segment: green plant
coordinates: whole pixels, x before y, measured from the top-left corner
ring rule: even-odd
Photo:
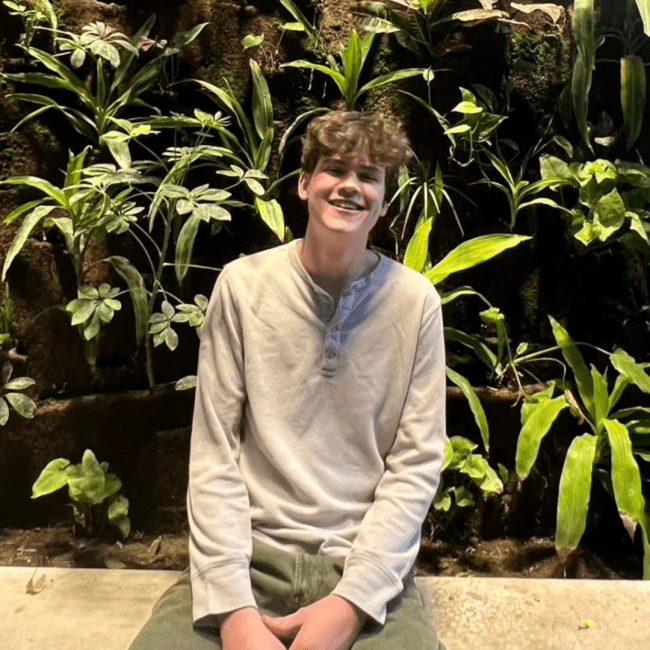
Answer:
[[[80,525],[91,535],[101,535],[108,523],[117,528],[123,538],[129,537],[130,529],[130,520],[128,516],[129,501],[122,495],[118,494],[122,486],[122,481],[114,474],[108,472],[108,463],[104,461],[100,464],[91,450],[87,449],[84,453],[81,464],[71,465],[69,460],[61,458],[51,461],[43,470],[32,487],[32,498],[37,498],[54,492],[67,486],[76,524]]]
[[[496,99],[493,93],[484,86],[476,85],[475,89],[481,93],[483,101],[479,102],[475,94],[464,88],[460,88],[462,101],[453,108],[451,112],[460,114],[461,118],[453,124],[433,107],[430,102],[405,91],[399,91],[415,100],[419,104],[440,124],[451,143],[450,156],[459,164],[466,166],[473,162],[475,149],[477,146],[484,147],[491,144],[499,126],[507,117],[490,111],[495,110]],[[468,151],[468,158],[465,163],[461,163],[459,159],[455,158],[455,149],[460,146]]]
[[[423,274],[436,286],[455,273],[472,268],[529,239],[528,236],[501,234],[484,235],[463,242],[451,251],[438,264],[432,265],[429,252],[429,236],[439,209],[443,194],[442,177],[438,171],[433,186],[427,185],[424,194],[431,192],[428,205],[431,212],[422,212],[416,226],[415,232],[408,244],[404,260],[404,265]],[[449,380],[460,388],[467,399],[482,437],[485,449],[489,451],[489,428],[485,413],[476,392],[467,379],[448,366],[447,373]],[[457,340],[478,352],[492,368],[496,361],[494,354],[483,344],[474,337],[449,327],[445,327],[446,340]],[[448,304],[461,297],[472,295],[477,296],[490,307],[490,303],[471,287],[463,286],[448,291],[441,291],[442,304]]]
[[[153,86],[169,58],[179,52],[181,47],[193,41],[206,24],[198,25],[191,30],[178,34],[174,38],[174,47],[166,47],[137,71],[133,72],[133,63],[139,52],[138,48],[155,23],[155,16],[151,16],[131,39],[100,22],[90,24],[84,27],[80,36],[66,31],[54,37],[60,53],[59,57],[32,47],[26,47],[26,54],[42,64],[49,71],[6,74],[6,78],[16,82],[65,91],[73,95],[81,107],[62,105],[49,96],[30,93],[15,93],[13,97],[40,106],[19,122],[14,129],[47,110],[54,109],[60,111],[77,131],[93,142],[97,142],[113,127],[115,120],[130,107],[147,107],[153,112],[157,111],[142,99],[141,95]],[[89,84],[58,58],[65,52],[71,52],[70,63],[73,69],[79,68],[88,56],[94,61],[94,71]]]
[[[200,135],[207,136],[212,130],[223,145],[220,156],[229,163],[221,165],[218,173],[227,178],[234,178],[237,184],[242,183],[250,203],[262,219],[282,242],[290,234],[285,227],[281,206],[272,196],[279,184],[297,171],[272,183],[266,171],[271,158],[274,134],[273,109],[268,85],[257,63],[250,59],[253,86],[251,120],[248,113],[237,99],[229,83],[225,80],[226,87],[222,88],[202,80],[195,81],[220,108],[226,111],[237,126],[237,132],[226,129],[223,121],[216,123],[214,119],[209,123],[179,115],[149,119],[147,123],[156,128],[174,128],[201,127]]]
[[[58,23],[56,12],[49,0],[32,0],[28,2],[25,0],[19,0],[16,2],[9,0],[4,0],[3,3],[9,10],[10,15],[17,15],[21,17],[24,27],[24,33],[21,39],[21,44],[28,49],[37,30],[43,25],[48,25],[50,30],[56,35]]]
[[[292,61],[281,66],[281,68],[293,67],[314,70],[324,74],[334,81],[346,102],[347,110],[355,110],[361,97],[367,92],[397,81],[425,73],[425,69],[419,68],[397,70],[377,77],[359,88],[360,78],[375,36],[372,32],[360,38],[356,30],[353,30],[347,45],[340,48],[339,53],[341,60],[340,66],[332,56],[327,56],[327,65],[318,64],[303,60]]]
[[[311,49],[318,54],[322,56],[327,56],[327,49],[323,40],[321,39],[319,30],[309,21],[292,0],[279,0],[283,6],[293,17],[295,21],[283,23],[280,28],[284,31],[288,31],[301,32],[307,35]]]
[[[650,512],[642,491],[642,479],[637,458],[647,462],[650,458],[650,410],[644,407],[635,407],[616,411],[615,407],[627,386],[633,384],[646,394],[650,394],[650,379],[643,364],[639,364],[621,348],[610,355],[610,362],[618,374],[610,393],[606,374],[601,374],[593,364],[589,370],[580,351],[565,329],[550,316],[555,339],[573,375],[577,390],[566,387],[561,395],[553,397],[557,383],[552,382],[546,390],[527,397],[522,408],[522,427],[518,440],[516,456],[516,470],[520,480],[524,480],[529,474],[536,460],[541,442],[561,411],[568,409],[578,420],[580,425],[586,424],[590,431],[574,438],[568,450],[560,481],[556,535],[555,539],[558,550],[576,548],[584,532],[589,505],[592,479],[594,473],[615,500],[619,513],[641,527],[645,552],[644,565],[644,579],[650,579]]]
[[[564,186],[569,186],[577,190],[577,203],[572,209],[555,204],[567,216],[574,238],[586,247],[593,248],[619,240],[630,247],[638,249],[646,255],[650,255],[650,243],[648,236],[650,229],[650,212],[647,208],[650,200],[650,169],[642,164],[621,161],[613,162],[603,159],[585,163],[567,163],[554,156],[544,155],[539,159],[542,181],[561,179],[560,183],[551,182],[550,186],[554,189]]]
[[[458,508],[476,505],[469,487],[472,483],[480,490],[483,496],[499,493],[503,491],[503,481],[507,479],[507,469],[499,464],[500,477],[481,454],[471,453],[479,446],[465,438],[458,435],[446,440],[445,453],[441,471],[442,473],[439,486],[432,505],[438,510],[449,511],[453,504],[452,495]],[[456,472],[465,478],[466,485],[446,487],[444,479],[444,472]]]
[[[120,309],[119,290],[106,284],[96,288],[86,284],[86,252],[92,240],[100,241],[109,233],[134,237],[145,254],[151,271],[148,288],[142,275],[127,258],[115,255],[105,259],[126,282],[135,312],[137,344],[145,343],[147,377],[151,387],[155,384],[149,335],[157,334],[149,329],[155,325],[154,310],[161,292],[165,301],[173,300],[181,311],[187,308],[193,317],[186,320],[194,325],[196,305],[187,306],[164,287],[162,281],[165,267],[173,265],[180,282],[189,269],[195,239],[201,222],[211,223],[213,234],[219,231],[224,221],[231,218],[226,207],[244,205],[231,199],[230,191],[200,186],[189,190],[184,184],[187,174],[203,165],[213,165],[225,155],[236,157],[229,149],[204,144],[208,131],[227,130],[220,114],[212,116],[197,110],[193,118],[168,118],[171,123],[191,124],[199,129],[195,147],[169,147],[157,161],[132,161],[129,146],[131,142],[155,134],[149,124],[135,125],[124,119],[114,119],[114,129],[102,137],[121,168],[111,164],[84,166],[88,148],[76,156],[71,154],[62,188],[37,177],[13,177],[4,182],[10,185],[31,187],[42,193],[46,197],[19,206],[7,218],[8,222],[24,217],[6,256],[3,271],[4,276],[34,230],[40,225],[57,228],[61,233],[75,270],[78,296],[65,307],[83,337],[88,363],[94,367],[101,326],[111,320],[115,311]],[[148,230],[140,225],[139,219],[144,211],[143,203],[149,206]],[[162,242],[155,240],[150,233],[162,221]],[[171,264],[168,259],[170,251],[175,252],[175,261]],[[166,343],[173,343],[171,333]]]
[[[93,240],[101,239],[109,232],[124,232],[142,210],[132,200],[132,186],[151,181],[132,170],[117,170],[114,165],[83,167],[89,147],[76,156],[70,154],[63,187],[59,188],[47,180],[31,176],[18,176],[2,181],[3,184],[33,188],[46,196],[17,207],[8,216],[4,222],[10,223],[24,217],[5,258],[1,276],[4,281],[12,263],[36,228],[42,225],[57,228],[62,235],[74,268],[80,300],[90,300],[95,289],[85,286],[85,258],[88,247]],[[109,321],[109,302],[88,311],[90,302],[82,310],[80,302],[73,302],[74,306],[67,310],[73,315],[73,324],[82,324],[86,319],[84,315],[93,316],[90,326],[80,328],[86,344],[86,356],[89,363],[94,366],[96,351],[96,340],[100,323]],[[113,300],[117,292],[107,287],[105,296]]]
[[[362,28],[373,33],[394,33],[399,44],[428,61],[444,53],[454,51],[453,47],[438,47],[443,38],[460,25],[474,26],[489,21],[510,22],[508,13],[492,8],[493,2],[482,0],[449,3],[445,0],[384,0],[380,2],[359,2],[356,7],[356,12],[363,15],[359,22]],[[443,10],[453,5],[453,13],[445,15]],[[481,8],[475,8],[480,2]]]
[[[588,122],[589,99],[593,72],[596,67],[598,49],[609,39],[614,39],[623,45],[623,56],[618,60],[605,60],[603,64],[617,63],[620,68],[620,95],[626,145],[629,150],[638,138],[643,124],[646,95],[646,79],[645,64],[641,55],[648,42],[650,31],[650,0],[575,0],[573,14],[573,31],[577,52],[571,79],[565,90],[563,104],[571,108],[563,110],[566,118],[572,109],[580,132],[586,144],[592,149],[592,131]],[[598,144],[610,144],[615,136],[603,140],[595,139]]]
[[[21,416],[25,418],[30,419],[34,417],[36,406],[33,400],[21,392],[17,392],[34,385],[35,381],[28,377],[22,377],[11,379],[13,368],[11,363],[8,361],[4,363],[2,370],[2,394],[0,394],[0,426],[4,426],[7,422],[10,414],[10,406]]]

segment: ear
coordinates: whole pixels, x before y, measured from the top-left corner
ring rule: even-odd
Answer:
[[[299,197],[303,200],[307,200],[308,196],[307,193],[307,189],[310,179],[310,175],[304,172],[301,172],[299,177],[298,184],[298,191]]]
[[[383,204],[380,210],[379,215],[381,217],[385,216],[388,210],[389,205],[387,201],[385,200],[384,199]]]

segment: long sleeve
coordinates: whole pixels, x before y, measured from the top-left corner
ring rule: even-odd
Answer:
[[[432,290],[425,299],[412,373],[395,440],[385,460],[385,470],[376,488],[374,501],[366,513],[346,560],[343,577],[333,593],[347,599],[382,625],[386,616],[386,604],[403,590],[403,579],[415,561],[420,545],[421,526],[438,486],[446,436],[445,425],[445,361],[442,319],[439,297]]]
[[[190,527],[190,563],[193,600],[193,620],[205,624],[215,624],[214,615],[255,604],[251,586],[249,567],[252,549],[250,507],[247,489],[239,468],[241,419],[246,397],[244,377],[244,358],[240,317],[230,284],[227,266],[217,280],[208,308],[200,349],[197,387],[192,430],[187,504]]]

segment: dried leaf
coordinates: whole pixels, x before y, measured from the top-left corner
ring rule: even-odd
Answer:
[[[155,555],[160,551],[161,543],[161,538],[160,536],[154,540],[150,546],[148,551],[151,555]]]
[[[564,8],[553,3],[532,4],[524,5],[512,2],[510,6],[513,9],[529,14],[535,11],[541,11],[550,16],[554,23],[557,23],[564,13]]]
[[[46,574],[43,574],[34,584],[33,580],[36,572],[36,570],[33,575],[28,582],[26,586],[26,593],[32,595],[36,595],[40,593],[45,589],[46,585]]]

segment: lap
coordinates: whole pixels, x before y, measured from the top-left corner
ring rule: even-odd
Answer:
[[[166,591],[154,607],[151,618],[131,645],[130,650],[221,650],[221,644],[217,629],[201,628],[192,625],[192,598],[189,572],[184,572],[176,584]],[[388,603],[386,623],[381,626],[371,621],[364,629],[355,642],[351,650],[444,650],[444,646],[439,644],[425,612],[411,572],[405,580],[405,588],[401,594]],[[293,556],[264,545],[255,544],[251,566],[251,577],[253,589],[260,611],[274,615],[285,615],[291,611],[291,589],[295,586],[290,564]],[[322,586],[322,593],[312,592],[310,600],[322,598],[333,590],[342,571],[342,558],[318,558],[317,564],[319,571],[317,583]]]

